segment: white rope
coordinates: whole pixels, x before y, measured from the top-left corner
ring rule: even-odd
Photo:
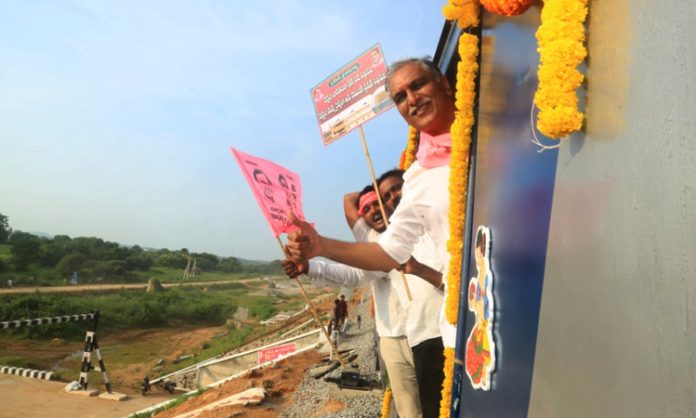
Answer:
[[[530,112],[530,126],[533,137],[530,141],[538,147],[537,152],[540,153],[547,150],[556,149],[560,148],[567,141],[569,137],[565,137],[560,139],[557,144],[553,145],[548,145],[542,144],[537,135],[534,121],[534,117],[535,101],[533,96]]]

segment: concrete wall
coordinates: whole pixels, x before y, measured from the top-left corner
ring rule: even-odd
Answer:
[[[696,417],[696,31],[696,1],[595,0],[590,3],[587,132],[574,138],[559,151],[529,417],[632,417]]]
[[[199,366],[196,382],[196,387],[205,387],[228,377],[252,368],[258,365],[258,351],[264,349],[291,342],[296,344],[296,351],[299,351],[311,345],[315,345],[320,337],[320,330],[315,330],[304,334],[271,344],[246,352],[203,365]]]

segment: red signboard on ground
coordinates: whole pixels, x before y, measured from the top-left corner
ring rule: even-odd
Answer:
[[[392,102],[384,86],[387,70],[380,45],[376,44],[372,47],[319,84],[311,89],[311,93],[324,145],[327,145],[393,106]]]
[[[295,343],[287,343],[258,351],[258,364],[262,364],[276,359],[282,356],[295,352],[297,348]]]

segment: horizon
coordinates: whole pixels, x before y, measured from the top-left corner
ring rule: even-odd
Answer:
[[[3,69],[0,84],[0,175],[7,180],[0,185],[0,210],[15,231],[44,231],[50,235],[91,236],[125,245],[155,248],[181,249],[266,262],[282,258],[277,244],[229,150],[230,146],[272,161],[298,173],[302,181],[304,214],[324,235],[353,240],[342,213],[343,194],[361,189],[371,181],[357,130],[324,147],[309,90],[378,41],[388,63],[405,57],[433,55],[445,21],[439,7],[414,1],[381,3],[357,2],[348,7],[316,1],[238,4],[207,2],[123,2],[104,4],[81,0],[50,3],[0,2],[0,64]],[[395,167],[406,144],[408,127],[394,108],[363,125],[376,175]]]

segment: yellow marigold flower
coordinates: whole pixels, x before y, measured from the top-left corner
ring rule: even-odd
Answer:
[[[555,107],[556,106],[564,106],[577,108],[578,98],[574,91],[568,92],[564,92],[557,89],[545,89],[543,90],[537,90],[535,97],[535,103],[538,109],[542,110]]]
[[[445,359],[444,364],[444,378],[442,386],[442,393],[439,418],[450,418],[451,390],[453,381],[454,369],[454,348],[444,348],[444,354]]]
[[[537,124],[539,131],[551,138],[561,138],[581,129],[584,115],[577,109],[578,101],[576,90],[583,83],[584,75],[575,68],[586,58],[587,51],[583,43],[585,39],[584,30],[584,21],[587,15],[587,0],[546,0],[541,13],[542,23],[536,33],[540,63],[538,70],[539,83],[535,97],[535,104],[539,110]]]
[[[407,146],[403,154],[404,158],[400,168],[404,170],[407,170],[415,160],[415,156],[417,151],[417,147],[418,131],[413,127],[409,125],[409,130]]]
[[[389,417],[390,407],[392,395],[391,389],[389,387],[385,390],[384,394],[382,406],[382,412],[381,417],[383,418],[387,418]]]
[[[562,63],[569,66],[575,67],[581,63],[585,58],[588,53],[581,42],[564,39],[559,39],[538,48],[542,64],[551,63]]]
[[[557,91],[564,92],[575,91],[582,83],[584,79],[584,75],[574,67],[561,65],[541,65],[538,70],[538,74],[539,82],[548,85],[550,89]]]
[[[547,21],[584,21],[587,14],[587,0],[554,0],[545,2],[541,12],[541,16],[542,22]]]
[[[464,29],[470,27],[478,26],[479,22],[479,3],[475,0],[449,0],[448,4],[443,7],[442,11],[446,20],[456,20],[459,28]]]
[[[585,28],[583,24],[576,21],[570,22],[557,22],[554,26],[544,25],[540,26],[536,33],[536,37],[538,42],[539,47],[543,47],[546,43],[554,41],[558,39],[565,39],[577,42],[584,43],[585,39]]]
[[[561,138],[581,129],[583,120],[583,113],[579,112],[575,107],[563,106],[557,106],[553,108],[540,110],[538,117],[537,126],[540,132],[551,138]]]

